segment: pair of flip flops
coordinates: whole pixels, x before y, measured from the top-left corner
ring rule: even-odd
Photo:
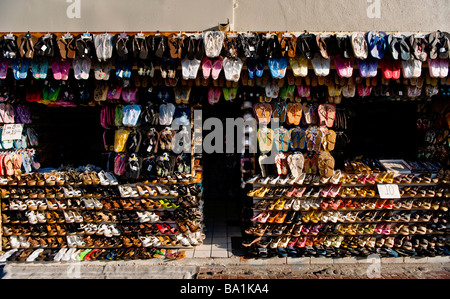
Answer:
[[[428,61],[429,73],[432,78],[445,78],[448,76],[449,72],[449,63],[448,59],[428,59]]]
[[[227,80],[228,81],[239,82],[241,70],[243,66],[243,63],[241,59],[237,57],[233,58],[228,58],[228,57],[223,60],[223,67],[226,81]]]
[[[208,91],[208,103],[211,105],[218,103],[222,94],[222,92],[221,88],[212,86],[211,85]]]
[[[32,74],[34,79],[46,79],[49,66],[49,62],[47,58],[45,57],[35,57],[31,62],[31,68]]]
[[[91,66],[91,59],[87,57],[83,58],[80,58],[76,57],[73,61],[73,65],[74,75],[75,79],[80,80],[82,79],[85,80],[89,79],[90,70]]]
[[[69,73],[71,64],[69,60],[55,60],[52,62],[52,66],[53,78],[56,80],[68,80]]]
[[[337,72],[337,73],[339,77],[348,78],[352,77],[353,73],[353,61],[351,58],[347,59],[340,56],[340,55],[336,55],[338,56],[335,56],[335,64]]]
[[[199,70],[200,65],[201,61],[197,59],[188,59],[188,55],[181,61],[182,71],[182,76],[183,80],[196,79],[198,70]]]
[[[319,122],[320,126],[325,126],[329,128],[333,127],[335,118],[336,116],[336,107],[334,104],[330,104],[326,103],[328,104],[320,104],[318,108]]]
[[[203,40],[205,52],[205,55],[210,58],[215,58],[219,56],[223,46],[223,43],[225,36],[224,32],[218,31],[206,31],[202,33],[203,39]]]
[[[285,78],[288,61],[287,63],[287,58],[272,58],[268,59],[268,64],[272,78],[276,79],[280,79]]]
[[[112,34],[106,33],[102,33],[104,34],[94,34],[93,39],[96,51],[96,55],[99,62],[106,61],[110,59],[111,59],[113,51],[113,45],[114,47],[113,40],[114,36]]]
[[[116,59],[115,62],[115,69],[116,77],[123,79],[129,79],[131,76],[132,66],[132,62],[127,60]]]
[[[223,58],[219,56],[217,59],[211,59],[207,57],[205,57],[202,61],[202,72],[204,79],[209,79],[209,77],[212,77],[213,81],[218,79],[223,67],[224,67],[224,62],[225,62]],[[231,60],[227,61],[228,65],[228,69],[229,67],[228,73],[230,73],[230,67],[233,68],[233,65]],[[195,79],[192,75],[190,79]]]
[[[173,119],[176,107],[171,103],[166,103],[168,104],[164,104],[160,105],[159,110],[159,124],[167,126],[172,124]]]
[[[330,64],[331,60],[328,58],[323,58],[321,54],[317,53],[316,53],[311,61],[312,63],[314,72],[316,76],[321,77],[328,76],[330,72]]]
[[[250,79],[254,79],[255,77],[260,78],[263,76],[265,65],[264,60],[257,58],[251,58],[247,60],[247,66],[249,77]]]
[[[305,58],[301,56],[297,56],[295,57],[290,57],[289,59],[289,63],[292,69],[294,77],[306,77],[308,74],[308,67],[309,61]]]
[[[384,79],[392,79],[397,80],[400,78],[402,70],[402,63],[393,59],[386,58],[380,61],[380,65]]]
[[[127,105],[123,107],[123,113],[122,124],[125,126],[129,126],[133,127],[137,125],[140,117],[141,111],[141,106],[139,105]]]
[[[379,61],[380,60],[376,59],[371,58],[373,59],[368,59],[364,60],[358,59],[357,62],[361,78],[372,78],[377,76],[378,70],[378,65]]]
[[[27,58],[23,58],[21,59],[12,59],[11,61],[14,77],[16,80],[25,79],[27,78],[28,72],[30,65],[31,60]]]
[[[403,74],[404,78],[409,79],[414,78],[418,78],[421,76],[422,70],[422,61],[418,60],[413,57],[410,57],[410,59],[405,61],[402,61],[402,66]]]

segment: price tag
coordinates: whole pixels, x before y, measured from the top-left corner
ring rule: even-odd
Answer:
[[[23,124],[6,124],[3,126],[1,140],[3,141],[18,140],[22,139]]]
[[[380,196],[381,199],[399,199],[401,198],[398,185],[396,184],[377,184],[378,192]]]

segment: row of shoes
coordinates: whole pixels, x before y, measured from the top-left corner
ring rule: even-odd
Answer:
[[[77,185],[75,186],[84,185],[96,185],[111,186],[118,185],[118,180],[112,172],[98,171],[100,172],[92,171],[87,171],[81,172],[73,170],[68,171],[55,171],[47,173],[40,173],[36,172],[32,173],[27,173],[16,176],[8,176],[0,178],[0,185],[21,186],[50,186]]]
[[[179,209],[172,211],[167,210],[161,211],[114,211],[102,210],[98,211],[74,210],[51,211],[53,210],[41,211],[30,211],[8,212],[2,213],[2,224],[30,224],[30,225],[49,223],[47,224],[60,223],[97,223],[101,222],[116,223],[151,223],[177,221],[196,220],[202,219],[203,215],[199,208],[192,208],[190,209]]]
[[[202,207],[203,201],[195,196],[184,196],[176,198],[167,198],[153,199],[147,198],[135,199],[131,198],[111,199],[88,197],[65,199],[28,199],[24,200],[18,199],[4,199],[2,202],[2,211],[35,211],[75,209],[84,210],[111,210],[115,211],[122,210],[162,210],[184,208]]]
[[[268,187],[263,186],[249,191],[246,196],[253,197],[264,198],[282,196],[288,198],[333,198],[338,196],[344,198],[349,197],[354,198],[369,197],[377,197],[377,189],[375,186],[353,187],[342,187],[341,185],[327,184],[329,185],[314,186]],[[399,193],[401,197],[426,197],[430,198],[435,197],[439,198],[443,197],[447,198],[450,197],[450,187],[428,186],[404,186],[399,188]]]
[[[381,221],[396,222],[427,222],[433,219],[441,219],[441,215],[448,215],[448,212],[434,211],[398,211],[394,212],[389,210],[375,211],[342,211],[330,210],[314,209],[306,212],[294,211],[293,210],[287,211],[263,211],[255,214],[250,220],[250,222],[263,224],[268,223],[275,223],[279,224],[286,223],[298,223],[298,224],[311,222],[314,223],[325,223],[329,222],[333,223],[362,222],[377,222]]]
[[[378,173],[370,172],[372,173],[348,174],[343,174],[340,180],[340,184],[381,184],[386,183],[405,184],[429,184],[434,183],[434,184],[442,182],[442,183],[446,183],[447,181],[444,177],[437,174],[428,173],[422,174],[396,174],[393,172],[382,172]]]
[[[201,192],[201,188],[200,185],[196,184],[187,185],[175,184],[167,186],[168,185],[159,185],[137,184],[131,185],[120,185],[119,188],[120,196],[123,198],[151,197],[160,196],[175,196],[194,195],[198,196]]]
[[[318,235],[316,236],[308,236],[296,237],[282,236],[266,238],[259,237],[254,246],[247,246],[250,242],[242,245],[249,247],[248,253],[252,256],[264,258],[268,258],[276,256],[283,257],[289,256],[292,257],[313,256],[322,257],[348,257],[353,256],[362,257],[366,257],[372,254],[376,254],[382,257],[426,256],[430,257],[450,255],[450,245],[444,236],[389,236],[385,237],[365,236]]]
[[[299,237],[303,235],[316,235],[320,233],[325,233],[345,235],[395,235],[399,234],[404,235],[421,235],[437,233],[444,233],[448,230],[447,223],[442,222],[442,218],[439,218],[437,223],[426,224],[422,222],[416,224],[380,222],[378,223],[363,223],[359,224],[349,223],[340,223],[336,225],[329,223],[300,223],[296,222],[288,224],[255,224],[244,231],[248,235],[252,235],[256,237],[288,235],[287,236]]]
[[[333,176],[326,178],[321,176],[317,174],[306,174],[304,171],[297,176],[290,175],[286,176],[277,176],[271,175],[264,177],[258,174],[251,177],[246,183],[251,184],[258,184],[275,186],[296,185],[315,185],[315,186],[323,184],[339,184],[342,174],[340,170],[334,170]]]
[[[2,256],[0,256],[0,262],[41,262],[45,261],[68,262],[96,260],[134,260],[139,259],[141,260],[154,258],[181,259],[186,257],[185,251],[175,251],[171,249],[166,249],[148,248],[144,247],[136,248],[130,247],[132,248],[104,249],[96,248],[92,249],[64,248],[56,249],[43,248],[35,249],[30,248],[26,249],[19,249],[15,248],[8,251]],[[73,277],[68,275],[68,278],[82,278],[75,275]]]
[[[100,235],[78,235],[56,236],[42,237],[18,236],[2,237],[3,248],[7,250],[13,248],[62,248],[88,248],[135,247],[156,247],[179,246],[187,247],[190,246],[197,246],[203,242],[204,238],[204,234],[197,232],[194,233],[190,232],[184,234],[178,233],[170,235],[122,235],[109,237],[105,237]]]
[[[388,172],[381,162],[377,159],[373,159],[365,158],[367,159],[355,160],[348,160],[344,161],[344,172],[348,174],[379,173],[383,173]],[[432,173],[444,171],[438,164],[428,161],[419,161],[403,160],[407,163],[408,167],[404,169],[409,170],[413,173]]]
[[[140,197],[171,196],[175,197],[181,195],[199,195],[201,192],[201,187],[198,185],[169,185],[171,186],[156,185],[152,186],[143,184],[137,184],[135,185],[119,185],[118,191],[114,188],[105,189],[100,187],[81,187],[66,185],[68,186],[59,186],[45,187],[29,188],[21,187],[17,188],[13,187],[8,187],[0,188],[0,192],[1,198],[27,199],[46,198],[50,199],[59,198],[90,197],[121,197],[125,198],[129,197],[134,198]]]
[[[307,174],[303,172],[297,176],[290,175],[288,176],[271,176],[263,177],[259,174],[252,177],[246,182],[249,184],[258,184],[275,186],[296,185],[321,185],[330,183],[333,184],[349,185],[362,184],[370,185],[381,184],[425,184],[450,183],[450,171],[437,174],[428,173],[422,174],[396,174],[393,172],[369,172],[354,174],[341,173],[341,170],[334,170],[333,175],[329,179],[316,174]]]
[[[322,199],[318,198],[312,199],[305,199],[280,197],[275,199],[263,199],[256,202],[252,207],[254,210],[271,211],[290,211],[309,211],[310,209],[335,210],[373,210],[377,209],[392,210],[409,210],[413,209],[428,210],[440,210],[444,212],[448,211],[450,204],[450,200],[438,198],[433,199],[429,198],[417,199],[403,199],[399,200],[387,199],[348,199],[334,198]]]
[[[9,222],[8,218],[4,217],[8,222],[3,224],[2,231],[4,236],[19,235],[44,236],[62,236],[74,234],[85,234],[89,235],[93,234],[102,235],[109,237],[123,233],[128,234],[149,233],[174,234],[179,231],[183,233],[199,231],[201,227],[197,219],[177,219],[174,214],[169,212],[162,214],[151,214],[152,218],[146,218],[140,214],[136,213],[140,218],[135,222],[131,222],[129,217],[125,214],[116,215],[99,213],[94,215],[94,220],[88,215],[84,215],[87,222],[82,222],[82,216],[75,222],[63,221],[65,219],[53,217],[56,215],[46,215],[53,218],[41,218],[38,223],[28,223],[25,217],[19,224],[18,217]],[[56,212],[47,212],[47,214],[56,214]],[[124,219],[129,221],[120,221]]]

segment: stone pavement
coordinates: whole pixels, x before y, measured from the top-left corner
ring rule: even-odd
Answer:
[[[76,278],[103,279],[117,278],[132,279],[320,279],[331,278],[336,279],[353,278],[357,279],[378,278],[389,279],[393,278],[406,279],[450,279],[450,257],[444,257],[413,259],[408,258],[394,259],[387,258],[375,259],[366,259],[344,258],[340,259],[312,258],[295,258],[247,259],[240,257],[230,258],[187,258],[180,260],[170,260],[159,258],[148,260],[104,261],[88,261],[67,263],[63,262],[23,263],[7,263],[0,266],[0,278],[7,279],[12,278],[21,279],[46,278],[50,279],[55,278],[67,279]]]

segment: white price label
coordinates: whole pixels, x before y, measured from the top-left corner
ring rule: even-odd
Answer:
[[[381,199],[399,199],[401,198],[398,185],[396,184],[377,184],[378,192],[380,196]]]
[[[3,126],[1,140],[3,141],[18,140],[22,139],[23,124],[6,124]]]

